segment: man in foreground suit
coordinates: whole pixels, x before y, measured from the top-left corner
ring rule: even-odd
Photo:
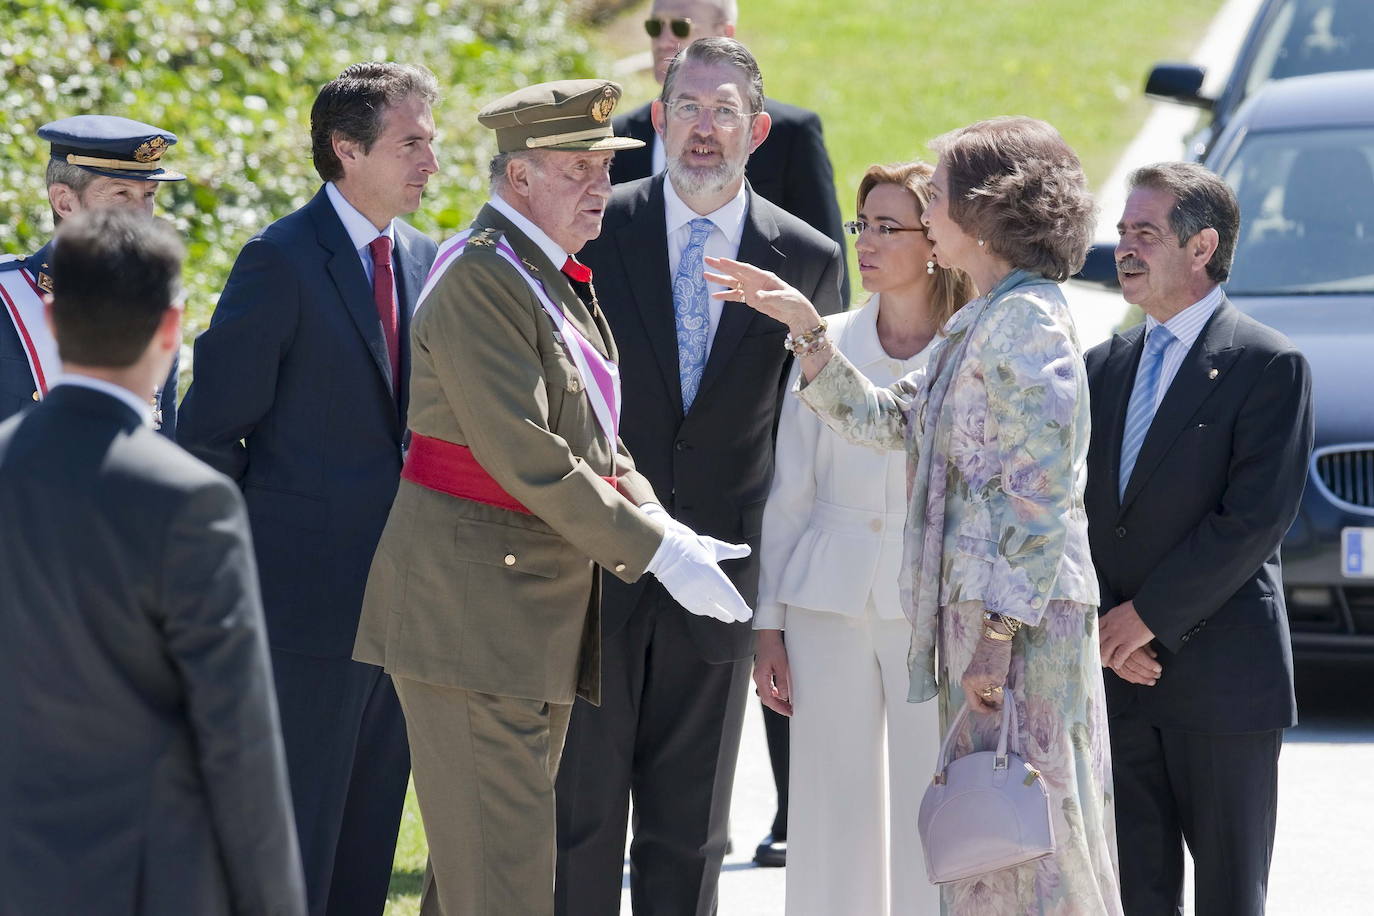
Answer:
[[[79,115],[44,124],[36,133],[51,146],[46,172],[47,193],[55,227],[78,213],[110,206],[152,216],[155,195],[163,182],[184,181],[185,175],[163,167],[161,156],[177,142],[176,135],[152,125],[116,116]],[[44,397],[51,379],[61,372],[56,343],[43,317],[43,296],[53,290],[54,273],[51,241],[27,258],[0,255],[0,368],[0,420]],[[154,427],[165,436],[175,437],[178,364],[175,358],[168,374],[149,389],[150,402],[154,403]]]
[[[44,401],[0,426],[0,625],[0,735],[0,912],[7,914],[304,914],[304,897],[249,533],[242,500],[232,483],[152,432],[148,390],[166,375],[180,344],[179,282],[183,249],[169,227],[126,212],[103,210],[64,221],[51,258],[55,282],[48,309],[62,364]]]
[[[621,375],[625,383],[623,439],[672,515],[715,537],[756,546],[773,466],[773,435],[789,363],[783,345],[786,327],[741,305],[708,298],[703,256],[737,257],[773,271],[801,290],[824,312],[840,311],[841,251],[821,234],[752,192],[744,177],[746,160],[769,134],[760,74],[752,54],[732,39],[712,38],[693,43],[674,61],[652,113],[669,158],[666,173],[617,188],[607,210],[604,233],[585,248],[608,319],[622,349]],[[749,627],[691,617],[653,582],[623,583],[606,576],[602,625],[605,680],[601,707],[575,704],[558,789],[560,859],[557,902],[560,915],[615,913],[619,904],[628,805],[634,792],[635,834],[631,847],[632,895],[636,914],[711,913],[725,845],[730,794],[751,667],[753,635]],[[752,559],[734,565],[729,574],[748,601],[757,594],[758,563]]]
[[[245,494],[256,546],[311,914],[378,916],[384,909],[409,768],[404,719],[389,678],[380,668],[351,660],[368,568],[399,480],[408,400],[410,318],[436,251],[434,242],[398,218],[417,209],[427,180],[437,168],[431,147],[436,83],[429,71],[392,62],[354,64],[322,89],[311,112],[312,153],[324,186],[305,207],[268,227],[243,247],[209,326],[195,344],[195,379],[185,399],[178,439],[187,449],[239,482]]]
[[[600,231],[612,152],[639,144],[613,135],[609,118],[621,91],[617,83],[589,78],[534,85],[484,106],[478,120],[495,131],[499,153],[491,162],[491,197],[468,231],[444,243],[415,321],[411,440],[399,490],[372,566],[354,657],[387,668],[405,709],[417,794],[431,853],[421,912],[451,916],[546,916],[553,910],[554,784],[574,695],[598,703],[601,685],[600,566],[629,581],[650,571],[693,612],[746,621],[751,612],[716,563],[750,551],[697,535],[666,515],[618,437],[620,394],[616,346],[592,291],[590,272],[572,256]]]
[[[1086,354],[1093,412],[1086,502],[1093,560],[1102,590],[1100,641],[1107,682],[1123,901],[1127,914],[1182,913],[1183,841],[1193,854],[1197,913],[1262,915],[1274,833],[1281,730],[1296,722],[1290,646],[1278,549],[1297,512],[1313,438],[1309,367],[1287,339],[1232,307],[1218,285],[1227,279],[1241,219],[1235,197],[1222,180],[1196,163],[1163,163],[1133,172],[1115,255],[1124,298],[1145,310],[1146,322]]]

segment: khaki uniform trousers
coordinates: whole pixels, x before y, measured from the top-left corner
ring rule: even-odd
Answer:
[[[429,858],[421,907],[421,916],[547,916],[552,913],[556,850],[554,786],[572,706],[446,687],[398,677],[394,679],[407,724],[414,781],[429,847]]]

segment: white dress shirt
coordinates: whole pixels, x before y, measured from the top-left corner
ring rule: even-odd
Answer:
[[[664,181],[665,209],[670,282],[676,275],[683,254],[691,238],[690,221],[704,216],[712,221],[714,228],[706,240],[704,254],[710,257],[737,258],[748,202],[748,193],[743,182],[734,198],[712,213],[698,214],[680,198],[669,178]],[[708,299],[709,323],[706,349],[709,354],[724,306],[723,299]],[[717,284],[708,284],[708,290],[715,291],[727,288]]]
[[[153,409],[150,392],[149,398],[140,398],[133,392],[126,388],[99,378],[64,372],[53,381],[49,388],[49,393],[58,386],[65,385],[87,388],[115,398],[134,410],[140,418],[143,425],[152,427]]]
[[[369,246],[377,237],[385,235],[391,240],[393,254],[395,244],[394,221],[389,222],[385,229],[379,231],[373,223],[350,203],[337,188],[332,181],[325,184],[326,193],[360,258],[369,286],[373,284],[374,274],[372,254]],[[394,271],[393,272],[393,301],[400,302],[399,295],[395,289]]]
[[[1154,409],[1157,411],[1181,365],[1208,321],[1222,302],[1223,294],[1220,286],[1216,286],[1200,300],[1179,312],[1163,324],[1175,337],[1164,350],[1156,390]],[[1147,335],[1162,323],[1147,315],[1145,324]]]
[[[755,629],[784,629],[787,606],[861,618],[870,600],[879,619],[903,618],[898,587],[907,505],[907,456],[902,450],[881,452],[847,442],[825,426],[792,391],[801,367],[794,366],[779,420],[774,475],[762,522],[758,603],[753,620]],[[885,353],[876,330],[880,296],[875,295],[860,309],[827,318],[834,348],[846,355],[858,370],[877,385],[888,386],[925,364],[930,347],[903,361]]]
[[[569,255],[542,230],[527,217],[522,214],[500,196],[494,195],[488,200],[488,204],[508,219],[533,242],[557,269],[561,271]]]

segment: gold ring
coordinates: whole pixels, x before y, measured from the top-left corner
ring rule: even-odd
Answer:
[[[996,686],[983,689],[979,691],[979,695],[984,698],[988,699],[992,698],[995,694],[1002,692],[1003,688],[1000,686]]]

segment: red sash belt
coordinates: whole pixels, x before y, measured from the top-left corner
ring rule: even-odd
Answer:
[[[524,514],[533,513],[507,492],[478,462],[468,447],[412,432],[401,477],[417,485],[458,498],[465,499]],[[601,477],[614,488],[618,481],[613,477]]]

